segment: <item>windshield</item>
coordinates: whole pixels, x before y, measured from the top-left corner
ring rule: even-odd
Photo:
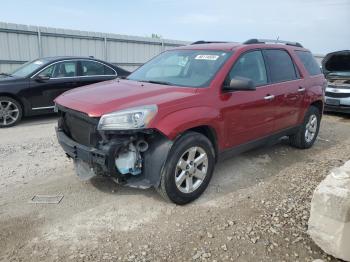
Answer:
[[[167,51],[158,56],[139,68],[126,79],[128,79],[137,81],[148,82],[171,85],[193,87],[207,87],[217,72],[229,57],[232,52],[205,50],[174,50],[172,51]]]
[[[26,77],[28,76],[36,70],[41,67],[47,62],[43,60],[33,60],[35,61],[28,62],[24,64],[13,72],[11,74],[12,76],[21,77]]]

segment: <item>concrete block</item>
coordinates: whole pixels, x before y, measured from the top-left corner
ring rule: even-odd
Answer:
[[[312,200],[310,217],[308,227],[308,233],[317,245],[327,253],[335,257],[346,261],[350,261],[350,161],[348,161],[342,166],[332,170],[330,174],[325,178],[315,190]]]

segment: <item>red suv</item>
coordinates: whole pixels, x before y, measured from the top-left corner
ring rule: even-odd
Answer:
[[[311,53],[298,43],[278,41],[251,39],[242,44],[200,41],[190,45],[166,51],[139,68],[125,79],[118,79],[100,83],[68,91],[56,99],[56,109],[60,115],[57,131],[58,140],[68,156],[74,160],[77,174],[85,180],[97,175],[107,175],[117,182],[131,187],[144,188],[154,187],[167,199],[179,204],[185,204],[199,197],[208,185],[214,170],[215,163],[222,158],[248,150],[254,147],[274,142],[283,136],[289,136],[291,145],[303,149],[311,147],[318,134],[324,103],[324,92],[326,81]]]

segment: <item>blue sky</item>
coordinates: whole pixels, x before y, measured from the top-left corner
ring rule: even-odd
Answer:
[[[160,34],[165,38],[190,41],[201,40],[245,41],[250,38],[279,38],[285,40],[298,41],[315,53],[323,54],[335,50],[350,49],[350,0],[246,0],[242,1],[230,0],[140,0],[116,1],[108,0],[102,1],[63,0],[57,1],[17,0],[15,1],[1,1],[0,21],[5,22],[94,31],[143,36],[148,36],[154,33]]]

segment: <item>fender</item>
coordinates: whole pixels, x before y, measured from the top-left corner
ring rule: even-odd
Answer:
[[[159,120],[155,124],[155,128],[165,135],[171,140],[173,140],[180,134],[187,130],[200,126],[208,126],[214,129],[217,135],[218,140],[219,138],[224,136],[224,127],[222,118],[219,110],[214,108],[204,106],[188,108],[173,112],[169,114],[164,116]],[[219,146],[221,141],[217,141]]]
[[[23,111],[24,109],[24,115],[26,116],[30,116],[32,114],[31,105],[31,104],[26,98],[22,97],[20,100],[24,108]]]
[[[307,79],[307,80],[311,86],[307,88],[306,93],[303,100],[303,107],[300,111],[298,124],[302,124],[306,113],[311,104],[318,102],[322,103],[321,115],[323,113],[324,103],[324,94],[325,86],[327,82],[323,80],[318,77],[313,77],[315,78],[311,78]]]
[[[22,105],[23,111],[23,115],[25,116],[30,115],[30,104],[28,100],[26,98],[18,96],[17,94],[6,92],[0,92],[0,96],[7,96],[12,98],[16,100]]]

